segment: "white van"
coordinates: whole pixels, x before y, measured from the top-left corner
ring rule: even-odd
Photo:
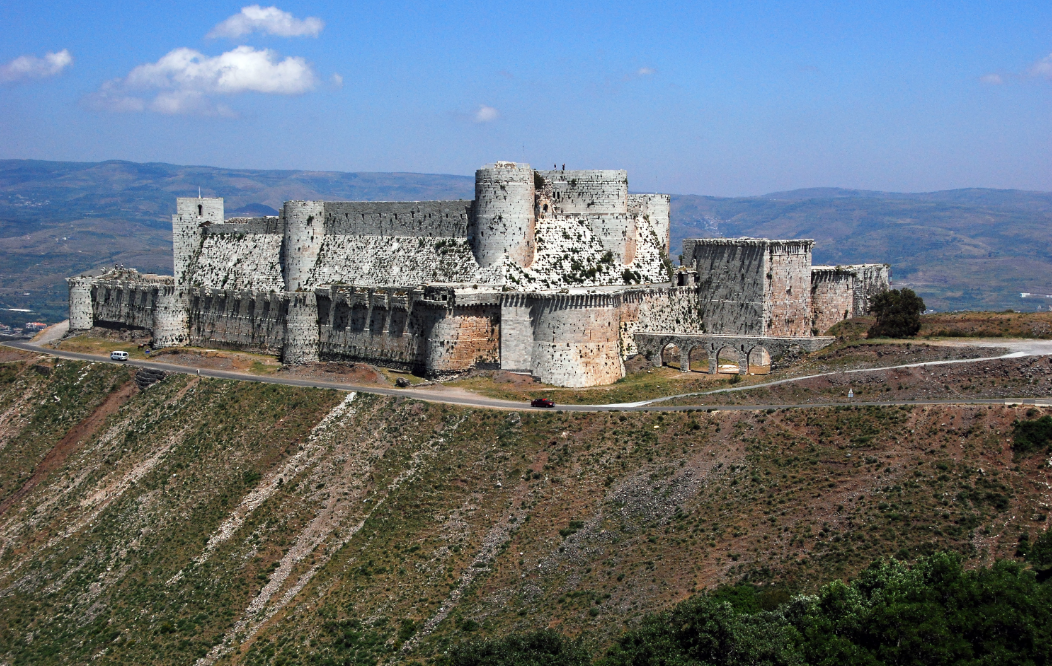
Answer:
[[[127,361],[129,357],[128,353],[124,351],[112,351],[110,355],[110,360],[121,361]]]

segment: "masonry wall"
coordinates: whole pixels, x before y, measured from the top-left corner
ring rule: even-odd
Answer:
[[[390,289],[372,290],[341,287],[316,290],[319,326],[319,355],[322,360],[336,361],[353,360],[420,372],[426,371],[426,340],[423,336],[430,330],[434,316],[430,308],[413,308],[413,294],[405,290]]]
[[[644,218],[650,225],[658,240],[666,255],[670,250],[670,195],[664,194],[629,194],[627,200],[629,214],[635,216]]]
[[[284,344],[287,307],[287,299],[281,294],[249,290],[221,290],[206,288],[192,288],[187,290],[188,328],[189,343],[194,346],[244,350],[276,355],[281,353]]]
[[[503,282],[503,274],[499,266],[483,268],[475,260],[472,248],[467,238],[399,237],[330,235],[325,237],[309,284],[312,288],[330,284],[370,287],[396,286],[410,288],[427,283],[499,284]]]
[[[811,290],[812,294],[812,330],[821,336],[837,323],[851,316],[854,309],[854,290],[855,276],[851,271],[838,267],[814,267],[812,271]]]
[[[571,170],[569,171],[540,171],[536,172],[551,186],[553,204],[558,212],[564,214],[580,214],[597,216],[606,215],[626,215],[628,211],[628,185],[627,172],[623,170]]]
[[[154,321],[154,308],[158,285],[149,283],[135,283],[116,280],[95,280],[91,290],[93,317],[94,325],[116,328],[129,328],[152,329]]]
[[[890,289],[890,266],[886,264],[864,264],[851,266],[855,274],[854,297],[852,317],[858,317],[868,314],[872,298],[878,294]]]
[[[468,237],[473,201],[455,201],[389,202],[324,202],[324,221],[326,234],[423,238]]]
[[[766,315],[765,300],[766,292],[767,242],[755,239],[686,239],[684,243],[684,259],[697,273],[698,305],[704,332],[713,334],[764,335]]]
[[[502,370],[520,372],[530,372],[532,368],[533,342],[533,329],[531,297],[521,293],[507,293],[502,295],[500,307],[500,361]]]
[[[452,307],[437,313],[427,337],[427,371],[431,376],[465,371],[472,368],[495,369],[500,368],[500,308],[498,304],[480,304]]]
[[[699,306],[698,291],[692,286],[631,289],[620,296],[620,353],[624,359],[638,353],[634,339],[634,333],[644,331],[683,334],[697,334],[702,332],[702,314]]]
[[[814,241],[806,240],[769,241],[767,247],[764,334],[770,336],[806,337],[811,335],[811,252]]]
[[[268,291],[284,291],[284,279],[282,274],[281,257],[283,235],[276,233],[255,233],[234,231],[231,227],[240,226],[223,224],[206,227],[203,233],[200,249],[189,267],[186,282],[188,286],[218,289]]]
[[[611,383],[625,375],[620,353],[619,318],[619,300],[615,295],[593,294],[557,295],[537,297],[533,305],[533,332],[532,373],[545,383],[570,387],[580,387]]]
[[[93,318],[92,277],[75,277],[67,279],[69,291],[69,330],[74,331],[83,331],[91,329],[94,325]]]

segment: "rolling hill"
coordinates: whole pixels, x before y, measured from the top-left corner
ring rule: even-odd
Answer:
[[[171,272],[170,220],[176,197],[197,194],[225,197],[228,210],[255,215],[279,208],[286,199],[423,200],[473,198],[471,176],[394,173],[351,173],[238,169],[115,161],[95,163],[0,160],[0,309],[0,323],[22,323],[28,315],[5,310],[9,308],[32,309],[29,318],[53,321],[64,317],[66,299],[65,276],[118,263],[150,271]],[[1035,309],[1049,302],[1043,298],[1020,299],[1020,292],[1052,293],[1052,193],[975,189],[915,194],[819,188],[740,198],[672,195],[672,253],[675,258],[685,237],[735,236],[814,237],[816,263],[890,262],[896,284],[914,287],[933,309]]]

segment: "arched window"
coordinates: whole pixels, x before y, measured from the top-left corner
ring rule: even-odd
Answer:
[[[203,216],[203,205],[199,204],[198,207],[198,214],[199,216]]]

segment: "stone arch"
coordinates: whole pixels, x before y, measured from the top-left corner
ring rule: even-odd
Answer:
[[[681,354],[680,347],[673,341],[662,346],[660,354],[661,360],[661,365],[680,369],[681,361]]]
[[[740,355],[739,350],[731,345],[725,345],[717,350],[712,358],[715,360],[715,372],[718,374],[737,374],[741,372]]]
[[[689,366],[689,370],[697,372],[707,373],[710,371],[709,364],[710,353],[706,345],[699,344],[692,347],[688,352]]]
[[[768,350],[762,345],[755,345],[748,353],[747,357],[749,374],[769,374],[771,367],[771,356]]]

